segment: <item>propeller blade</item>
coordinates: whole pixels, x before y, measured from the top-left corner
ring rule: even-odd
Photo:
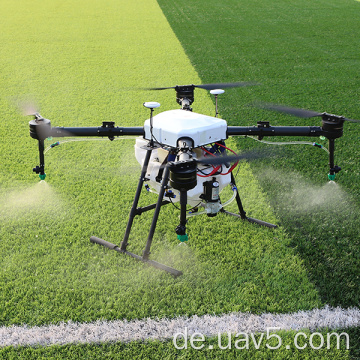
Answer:
[[[18,99],[14,99],[14,105],[19,113],[23,116],[34,116],[38,114],[39,112],[39,107],[36,101],[31,98],[27,97],[28,98]]]
[[[258,85],[258,83],[252,82],[235,82],[231,83],[214,83],[210,84],[194,85],[185,85],[183,86],[186,87],[194,87],[209,90],[219,89],[237,87],[244,87],[249,86]],[[145,90],[159,90],[174,89],[178,86],[173,86],[171,87],[164,87],[148,88]],[[183,85],[181,85],[178,87],[182,87]]]
[[[258,85],[260,84],[253,82],[235,82],[233,83],[215,83],[211,84],[195,85],[195,87],[207,90],[221,89],[228,88],[238,87],[242,87]]]
[[[324,119],[342,120],[351,122],[355,122],[359,123],[360,121],[360,120],[356,120],[347,118],[341,116],[330,114],[329,114],[325,112],[322,113],[310,110],[307,110],[295,108],[280,105],[270,104],[260,104],[258,106],[264,109],[277,111],[280,112],[292,115],[298,117],[302,118],[321,117]]]
[[[322,113],[310,110],[307,110],[295,108],[280,105],[270,104],[259,104],[258,107],[269,110],[272,110],[284,113],[303,118],[309,118],[313,117],[322,116]]]
[[[205,157],[197,159],[195,160],[199,163],[210,165],[218,165],[225,164],[233,162],[244,159],[247,160],[251,160],[270,156],[269,152],[260,151],[258,150],[259,151],[252,150],[254,151],[249,151],[245,153],[241,154],[225,156],[217,156]]]
[[[175,86],[171,87],[166,87],[152,88],[146,88],[143,90],[162,90],[171,89],[175,89]]]
[[[37,111],[35,107],[30,107],[30,106],[28,107],[23,109],[23,115],[26,116],[40,116],[39,112]]]
[[[347,121],[352,122],[360,123],[360,120],[356,120],[347,118],[343,118],[343,120]]]

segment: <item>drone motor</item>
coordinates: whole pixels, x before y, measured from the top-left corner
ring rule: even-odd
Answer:
[[[191,105],[194,101],[194,92],[195,86],[193,85],[188,85],[186,86],[177,86],[175,87],[176,95],[176,100],[179,105],[181,105],[183,110],[193,111],[192,110]]]
[[[34,139],[40,140],[44,140],[48,137],[50,136],[51,128],[51,121],[42,117],[39,113],[36,113],[31,115],[35,118],[29,122],[30,134],[30,136]]]
[[[193,161],[182,161],[174,162],[170,164],[170,179],[169,183],[171,187],[177,190],[182,191],[187,191],[195,188],[197,184],[197,164],[195,160]]]

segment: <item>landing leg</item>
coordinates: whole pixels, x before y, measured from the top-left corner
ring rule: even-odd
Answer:
[[[149,147],[146,153],[146,154],[143,165],[136,192],[133,203],[130,213],[128,221],[123,240],[120,247],[121,251],[125,252],[128,244],[128,240],[134,218],[136,215],[137,207],[141,192],[145,178],[146,173],[150,158],[152,150],[154,150],[150,147]]]
[[[91,237],[90,238],[90,242],[98,244],[121,253],[124,253],[136,259],[161,270],[163,270],[169,273],[175,277],[182,275],[182,272],[180,271],[165,265],[152,260],[147,259],[147,260],[140,256],[127,251],[123,251],[116,245],[99,238],[93,236]]]
[[[236,197],[236,201],[238,206],[239,212],[239,214],[232,213],[222,209],[222,212],[234,216],[252,223],[254,223],[271,228],[277,228],[277,225],[273,224],[260,220],[249,217],[246,216],[246,211],[245,213],[239,194],[237,190]],[[232,173],[231,174],[231,183],[236,187],[235,179]]]
[[[244,220],[247,220],[246,213],[244,210],[239,194],[239,193],[237,190],[236,197],[236,201],[238,206],[240,218]],[[231,173],[231,183],[237,188],[235,181],[235,179],[233,173]]]
[[[157,203],[141,208],[137,207],[145,177],[151,154],[153,148],[149,147],[146,154],[143,165],[142,170],[137,189],[129,217],[124,237],[120,247],[116,245],[94,236],[90,237],[90,241],[116,251],[130,256],[136,259],[144,262],[154,267],[165,271],[171,274],[175,277],[182,275],[182,272],[173,268],[149,259],[150,249],[158,218],[161,206],[169,203],[169,201],[163,199],[169,176],[169,167],[166,166]],[[130,252],[125,248],[127,248],[129,236],[135,216],[155,208],[155,211],[143,256],[140,256]]]
[[[166,189],[170,171],[169,166],[166,166],[164,172],[160,190],[159,193],[158,200],[156,205],[154,214],[147,241],[146,246],[143,252],[143,258],[147,260],[149,257],[150,253],[150,249],[158,218],[162,204],[164,194]]]
[[[166,166],[164,172],[160,190],[159,193],[158,200],[155,207],[155,211],[153,217],[146,245],[143,254],[143,256],[139,259],[155,267],[168,272],[175,277],[182,275],[182,272],[173,268],[167,266],[157,262],[149,259],[150,251],[151,246],[156,226],[160,211],[161,207],[164,203],[163,199],[167,185],[169,177],[169,173],[170,171],[169,166]],[[136,258],[140,258],[138,256],[128,252],[125,253]]]

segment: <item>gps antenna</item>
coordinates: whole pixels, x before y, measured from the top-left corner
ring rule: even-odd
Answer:
[[[216,112],[215,117],[218,117],[218,95],[223,94],[225,91],[222,89],[212,89],[214,90],[210,90],[210,92],[213,96],[214,94],[215,100],[215,110]]]
[[[150,145],[152,148],[154,145],[153,128],[153,114],[154,108],[156,108],[160,107],[160,103],[156,102],[146,102],[142,104],[144,105],[143,106],[149,109],[150,109],[150,132],[151,136]]]

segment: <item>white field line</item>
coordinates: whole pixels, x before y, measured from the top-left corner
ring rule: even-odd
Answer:
[[[196,333],[200,333],[206,336],[215,336],[219,333],[226,333],[230,332],[234,334],[241,332],[249,333],[265,332],[270,328],[278,328],[282,330],[293,330],[297,331],[307,329],[311,331],[325,329],[332,330],[360,326],[360,310],[357,308],[343,309],[339,307],[333,308],[326,306],[325,308],[286,314],[269,314],[255,315],[248,313],[233,313],[219,316],[211,315],[184,317],[180,317],[172,319],[149,319],[128,321],[124,320],[107,321],[101,320],[91,323],[80,323],[70,322],[37,327],[20,326],[0,327],[0,346],[33,346],[38,345],[42,346],[91,343],[143,341],[156,339],[161,340],[172,339],[176,333],[184,333],[186,327],[188,336]]]

